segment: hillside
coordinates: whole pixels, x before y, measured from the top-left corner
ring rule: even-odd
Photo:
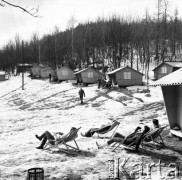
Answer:
[[[149,155],[141,153],[136,154],[126,150],[119,150],[113,153],[110,147],[98,150],[95,142],[103,143],[108,139],[99,139],[96,135],[92,138],[86,138],[79,135],[92,127],[99,127],[104,124],[108,123],[113,119],[117,120],[121,123],[116,132],[126,135],[135,129],[136,124],[152,126],[152,118],[158,118],[161,125],[168,124],[160,87],[155,88],[153,87],[150,88],[150,95],[136,91],[137,88],[141,89],[146,87],[128,87],[129,90],[116,88],[111,90],[103,89],[97,89],[97,85],[91,85],[84,88],[86,95],[83,106],[81,105],[78,96],[79,86],[74,86],[70,83],[49,83],[48,80],[30,79],[27,75],[25,79],[25,90],[21,90],[21,76],[15,76],[4,82],[0,82],[0,101],[1,105],[0,114],[0,136],[1,142],[0,155],[0,175],[1,179],[24,180],[27,174],[27,170],[33,167],[40,167],[44,168],[46,180],[78,179],[95,180],[108,178],[108,159],[120,157],[122,159],[128,157],[131,162],[128,166],[129,170],[133,164],[142,160],[142,162],[156,162],[160,159],[164,160],[167,164],[175,160],[180,160],[180,152],[169,149],[165,149],[161,151],[152,151]],[[40,142],[35,138],[35,134],[40,134],[47,130],[51,132],[55,132],[60,131],[64,133],[68,133],[71,127],[81,127],[77,141],[82,152],[75,156],[67,155],[58,151],[44,151],[36,149]],[[173,138],[166,136],[165,141],[173,146],[178,140],[173,141]],[[169,131],[168,128],[164,133],[167,135]]]

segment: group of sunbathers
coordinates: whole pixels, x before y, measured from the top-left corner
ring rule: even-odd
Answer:
[[[142,128],[138,126],[134,131],[134,132],[127,136],[126,137],[121,134],[116,132],[112,137],[111,139],[110,139],[105,143],[101,145],[96,142],[96,144],[99,149],[104,147],[105,146],[110,145],[113,143],[122,143],[126,145],[128,145],[132,143],[135,144],[135,152],[137,152],[142,138],[150,129],[148,126],[144,126],[144,127],[143,131]],[[41,141],[41,145],[36,149],[43,149],[48,139],[53,146],[57,140],[58,141],[61,142],[64,138],[66,135],[65,136],[62,132],[58,132],[53,135],[48,131],[45,131],[41,136],[35,135],[35,137]],[[81,133],[82,136],[87,137],[91,137],[96,133],[102,130],[103,131],[108,129],[113,125],[111,124],[107,125],[103,125],[102,127],[98,128],[92,128],[90,129],[84,134]],[[153,124],[154,128],[158,128],[160,127],[159,122],[157,119],[153,119]],[[76,129],[77,128],[73,127],[70,129],[70,133]],[[114,123],[117,123],[117,121],[114,121]]]
[[[96,142],[97,145],[99,149],[112,144],[113,143],[121,143],[127,145],[129,145],[133,143],[134,146],[135,144],[135,152],[137,152],[142,138],[146,133],[150,131],[150,128],[148,126],[144,126],[143,132],[142,130],[141,132],[142,128],[138,126],[134,131],[134,132],[127,136],[126,137],[122,135],[119,133],[115,133],[114,136],[105,143],[101,145]],[[160,127],[159,122],[157,119],[153,119],[153,124],[154,128],[158,128]],[[147,139],[147,141],[149,141],[152,139]]]

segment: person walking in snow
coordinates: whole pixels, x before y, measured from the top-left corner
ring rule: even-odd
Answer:
[[[83,87],[81,87],[78,93],[80,97],[81,104],[83,104],[83,97],[85,97],[85,93],[83,89],[81,88]]]

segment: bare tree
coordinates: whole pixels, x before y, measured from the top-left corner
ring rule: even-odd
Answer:
[[[39,7],[35,8],[33,8],[23,7],[19,5],[13,4],[5,0],[0,0],[0,6],[4,7],[6,5],[12,6],[13,7],[18,8],[22,10],[24,11],[22,12],[25,12],[30,15],[34,17],[42,17],[37,14],[39,10]]]
[[[68,22],[68,25],[71,30],[72,34],[71,32],[71,38],[72,44],[71,42],[72,46],[71,45],[72,48],[72,61],[74,58],[74,28],[75,24],[77,21],[73,15]]]
[[[160,28],[160,24],[162,13],[162,0],[157,0],[157,19],[155,31],[155,42],[156,40],[155,44],[156,48],[155,46],[155,60],[157,61],[157,65],[159,64],[160,58],[159,54],[160,50],[160,30],[161,32]]]

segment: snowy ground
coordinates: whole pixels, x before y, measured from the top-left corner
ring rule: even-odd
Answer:
[[[95,142],[104,143],[109,139],[100,139],[96,136],[89,138],[82,137],[80,133],[85,131],[92,127],[98,127],[104,124],[109,123],[111,119],[115,119],[119,121],[120,125],[117,131],[124,135],[129,134],[138,124],[152,126],[151,119],[158,118],[161,124],[168,124],[167,118],[164,107],[163,99],[160,87],[154,88],[150,88],[150,95],[136,91],[137,88],[141,89],[147,87],[128,87],[129,90],[116,88],[111,90],[102,89],[98,90],[96,85],[92,85],[84,88],[86,95],[83,105],[80,105],[78,94],[79,87],[74,86],[70,83],[50,83],[46,80],[31,79],[26,76],[25,81],[25,90],[21,90],[21,76],[17,77],[11,77],[9,81],[0,82],[0,102],[1,106],[0,111],[0,140],[1,144],[0,153],[0,179],[5,180],[25,180],[27,175],[27,170],[34,167],[40,167],[44,169],[46,180],[78,179],[92,180],[105,179],[109,178],[108,160],[119,157],[121,161],[125,158],[129,158],[127,165],[126,165],[128,172],[136,162],[151,163],[156,163],[160,160],[164,163],[168,164],[172,162],[179,162],[181,157],[181,143],[178,139],[172,138],[168,136],[169,128],[163,132],[167,147],[161,150],[149,150],[149,154],[141,152],[137,154],[125,149],[120,149],[115,152],[111,152],[112,147],[107,147],[103,149],[97,149]],[[72,156],[59,152],[53,151],[53,152],[35,149],[41,143],[35,138],[35,134],[40,134],[47,130],[51,132],[60,131],[67,134],[71,127],[81,127],[77,141],[82,152],[77,155]],[[155,168],[152,175],[154,179],[157,179],[157,171]],[[163,168],[163,172],[166,172],[167,168]]]

